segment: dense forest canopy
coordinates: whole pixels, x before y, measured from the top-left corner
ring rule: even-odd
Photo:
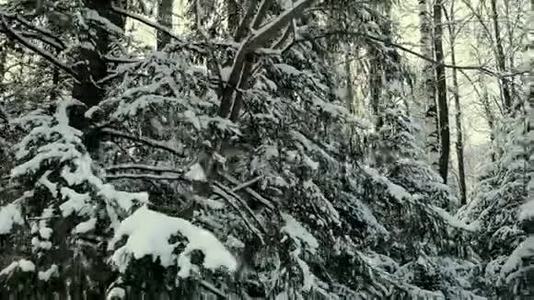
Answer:
[[[13,299],[284,299],[532,299],[534,295],[534,27],[534,0],[152,0],[1,0],[0,5],[0,298]]]

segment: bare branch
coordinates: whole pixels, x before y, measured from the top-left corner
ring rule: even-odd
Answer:
[[[108,135],[126,139],[131,141],[138,142],[151,147],[161,149],[172,153],[180,157],[185,157],[185,155],[180,151],[174,148],[169,146],[163,142],[144,137],[140,137],[119,131],[107,128],[103,128],[101,132]]]
[[[149,19],[141,15],[136,14],[126,10],[118,7],[113,4],[112,3],[111,8],[112,10],[117,13],[135,20],[140,22],[148,26],[158,30],[164,33],[177,40],[181,40],[182,39],[175,34],[174,34],[171,29]]]
[[[239,215],[245,224],[249,229],[260,241],[263,245],[265,243],[262,234],[248,219],[245,212],[239,208],[239,207],[234,201],[233,197],[231,196],[218,186],[216,186],[218,185],[214,186],[213,192],[218,196],[219,196],[227,202]]]
[[[250,187],[245,187],[245,192],[246,192],[251,196],[271,210],[274,210],[275,208],[271,201],[267,199],[260,195]],[[238,190],[235,190],[240,187],[240,183],[237,179],[232,176],[228,174],[221,174],[225,180],[227,180],[232,183],[238,185],[233,190],[234,192]]]
[[[137,180],[158,180],[179,181],[188,181],[187,179],[182,176],[172,176],[148,174],[133,174],[130,173],[126,174],[105,175],[105,179],[108,180],[132,179]]]

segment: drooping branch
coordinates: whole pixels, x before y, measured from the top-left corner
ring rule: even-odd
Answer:
[[[105,129],[101,129],[101,133],[111,136],[117,137],[141,143],[150,147],[156,148],[167,151],[171,153],[180,157],[186,156],[180,151],[174,148],[169,146],[162,142],[144,137],[140,137],[119,131],[107,128],[103,128]]]
[[[18,21],[27,27],[41,34],[51,40],[55,42],[53,43],[59,47],[57,48],[65,49],[66,47],[65,43],[54,34],[54,33],[47,30],[46,29],[35,26],[29,21],[20,15],[17,14],[15,18]]]
[[[171,168],[165,167],[148,165],[136,164],[124,164],[120,165],[116,165],[108,167],[105,169],[107,172],[111,172],[127,170],[135,170],[148,171],[162,173],[169,173],[184,174],[183,170],[179,170]]]
[[[59,60],[52,54],[43,49],[38,47],[29,41],[23,36],[19,33],[11,28],[7,22],[4,15],[0,15],[0,20],[1,24],[0,31],[4,32],[9,38],[15,41],[39,55],[41,56],[51,63],[59,69],[60,69],[72,77],[77,81],[80,81],[79,76],[73,69],[65,64]]]
[[[23,32],[19,33],[24,37],[30,39],[35,39],[48,45],[51,46],[57,50],[61,51],[65,49],[62,45],[50,39],[46,36],[43,36],[33,32]]]
[[[116,6],[116,5],[112,4],[111,9],[115,12],[126,17],[128,17],[135,20],[140,22],[146,25],[170,36],[170,37],[175,39],[181,41],[181,38],[174,34],[171,29],[158,23],[158,22],[151,21],[151,20],[143,16],[126,10]]]

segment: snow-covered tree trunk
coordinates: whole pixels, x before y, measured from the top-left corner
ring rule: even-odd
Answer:
[[[419,89],[421,96],[420,102],[423,108],[425,124],[424,129],[426,143],[425,148],[427,152],[429,162],[433,165],[437,166],[439,155],[439,144],[438,121],[435,87],[434,66],[429,62],[424,62],[420,79]],[[419,0],[419,14],[420,18],[419,22],[421,54],[429,58],[433,58],[432,35],[432,31],[428,0]]]

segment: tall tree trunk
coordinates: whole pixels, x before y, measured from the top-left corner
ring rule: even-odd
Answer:
[[[104,96],[104,91],[102,87],[98,85],[98,81],[108,75],[107,62],[104,56],[110,51],[111,41],[108,31],[102,26],[96,26],[91,30],[95,30],[95,34],[80,34],[82,42],[86,42],[90,44],[95,44],[94,48],[80,47],[77,61],[86,63],[76,65],[76,71],[80,75],[80,80],[73,85],[72,95],[88,107],[95,106],[103,100]],[[115,25],[121,28],[124,28],[125,19],[114,12],[111,8],[111,1],[91,0],[87,0],[83,2],[87,8],[95,10],[100,16],[107,19]]]
[[[168,28],[172,29],[173,23],[172,21],[174,4],[174,0],[159,0],[158,11],[158,23]],[[170,41],[171,37],[168,35],[158,30],[157,35],[157,49],[162,50]]]
[[[444,64],[444,54],[442,40],[443,40],[442,15],[442,8],[443,0],[437,0],[434,5],[434,48],[436,60],[438,63],[436,66],[436,87],[438,104],[439,118],[440,149],[439,166],[439,172],[445,183],[447,183],[450,148],[450,137],[449,118],[447,92],[446,74]]]
[[[347,109],[351,114],[354,113],[354,92],[352,83],[353,81],[351,64],[349,51],[350,47],[348,44],[346,47],[347,48],[345,52],[345,64],[344,62],[346,81],[346,103]]]
[[[3,82],[6,70],[5,69],[5,65],[7,61],[7,41],[5,41],[1,44],[0,45],[0,94],[3,90]]]
[[[513,50],[515,29],[514,28],[515,24],[513,24],[513,20],[515,16],[511,16],[511,7],[515,4],[508,1],[504,1],[503,3],[505,7],[505,18],[506,32],[505,34],[507,38],[507,42],[510,48],[510,52],[508,56],[508,70],[514,70],[516,66],[515,59],[515,51]],[[512,98],[516,95],[516,88],[513,79],[508,79],[506,83]],[[514,107],[512,110],[516,110],[515,105],[519,103],[511,103]]]
[[[462,121],[462,109],[460,104],[460,100],[458,78],[458,69],[452,69],[452,73],[454,97],[454,101],[456,113],[455,117],[456,133],[456,148],[458,173],[459,175],[460,201],[461,205],[465,205],[467,202],[467,191],[465,174],[464,155],[463,130]],[[457,33],[456,31],[455,6],[455,1],[451,0],[449,17],[447,21],[450,41],[451,61],[452,65],[456,65],[456,54],[455,49]]]
[[[461,205],[465,205],[467,202],[467,191],[465,174],[464,155],[463,131],[462,120],[462,109],[460,104],[459,87],[458,81],[457,70],[453,68],[452,72],[454,95],[454,100],[456,112],[455,118],[456,130],[456,148],[458,168],[459,178],[460,195]],[[454,38],[451,42],[451,62],[454,66],[456,63],[456,58],[455,51]]]
[[[431,63],[425,61],[422,70],[422,74],[419,89],[421,92],[421,98],[425,122],[424,130],[425,140],[425,148],[428,155],[428,159],[431,164],[437,168],[439,155],[439,131],[437,109],[436,100],[434,67]],[[429,10],[428,0],[419,0],[420,32],[420,46],[422,55],[429,58],[433,58],[432,33],[431,20]]]
[[[498,71],[502,73],[506,72],[506,58],[504,52],[500,30],[499,17],[497,5],[497,0],[490,0],[491,8],[491,16],[493,25],[495,42],[495,55],[497,66]],[[507,113],[511,112],[512,104],[512,99],[509,84],[507,78],[500,78],[499,81],[502,100],[503,104],[504,112]]]
[[[383,109],[381,101],[381,93],[383,85],[382,78],[382,68],[380,54],[378,50],[375,47],[371,46],[369,50],[370,63],[369,78],[369,97],[371,102],[371,106],[374,114],[376,118],[376,129],[380,128],[383,124],[383,119],[382,117]]]

